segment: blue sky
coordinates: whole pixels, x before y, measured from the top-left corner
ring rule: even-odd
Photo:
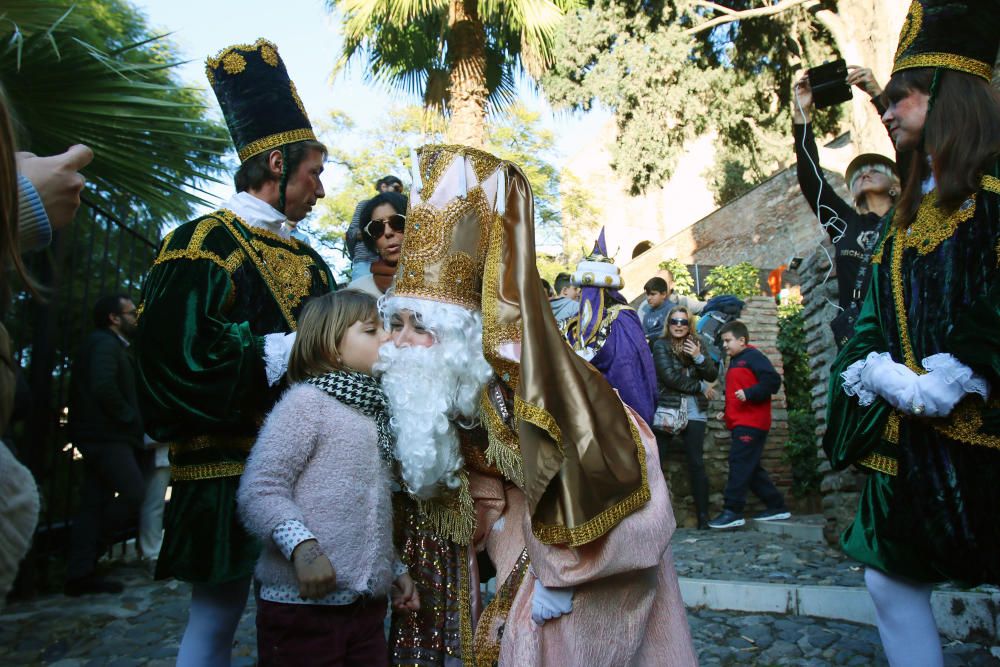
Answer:
[[[207,88],[204,72],[204,58],[233,43],[251,43],[262,36],[276,43],[314,124],[334,108],[346,111],[360,127],[376,123],[386,106],[415,103],[419,100],[362,82],[361,67],[357,65],[333,79],[332,70],[342,47],[339,18],[326,12],[324,0],[285,0],[264,2],[260,0],[132,0],[147,16],[153,29],[171,33],[171,38],[189,62],[180,69],[180,77],[190,85]],[[561,162],[585,141],[597,133],[610,116],[604,111],[583,113],[553,112],[547,103],[526,82],[519,86],[521,101],[529,108],[541,113],[543,125],[552,130],[556,138],[555,162]],[[228,196],[225,187],[214,190],[221,197]],[[331,170],[331,179],[337,178]]]

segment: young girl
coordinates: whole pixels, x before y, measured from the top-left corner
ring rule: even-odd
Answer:
[[[292,385],[268,416],[246,465],[237,498],[243,522],[265,545],[255,573],[261,585],[257,613],[259,665],[296,664],[353,665],[388,664],[383,624],[391,581],[393,606],[401,610],[418,610],[419,600],[412,581],[393,550],[390,489],[392,444],[384,395],[371,373],[380,346],[388,339],[378,319],[374,297],[350,290],[317,297],[304,308],[287,370]]]

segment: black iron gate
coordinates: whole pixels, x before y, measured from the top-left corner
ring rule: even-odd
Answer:
[[[22,371],[20,398],[10,437],[18,457],[34,472],[41,498],[41,515],[32,553],[24,564],[24,579],[31,588],[34,582],[47,580],[51,564],[64,560],[68,544],[68,525],[75,511],[82,464],[67,436],[67,405],[71,364],[75,351],[92,328],[91,310],[95,300],[105,293],[126,293],[138,303],[142,278],[154,260],[159,234],[159,221],[121,220],[86,198],[73,225],[56,233],[49,249],[26,257],[30,272],[46,289],[42,299],[29,298],[28,294],[18,294],[6,321]]]

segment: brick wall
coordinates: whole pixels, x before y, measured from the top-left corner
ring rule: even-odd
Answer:
[[[715,418],[715,414],[723,409],[721,382],[717,386],[721,397],[711,402],[704,446],[704,456],[710,491],[710,512],[713,516],[722,508],[722,493],[727,480],[730,436],[723,423]],[[788,437],[787,411],[783,387],[772,399],[772,427],[764,451],[763,464],[774,482],[790,503],[794,500],[789,494],[792,481],[790,465],[783,460],[784,447]],[[772,298],[755,297],[748,300],[741,319],[748,326],[752,344],[760,349],[772,362],[779,373],[783,375],[783,363],[776,345],[778,331],[776,306]],[[687,470],[687,461],[679,438],[674,438],[668,447],[666,459],[663,463],[666,471],[674,510],[679,526],[696,526],[696,518]],[[750,515],[764,508],[751,493],[746,513]]]

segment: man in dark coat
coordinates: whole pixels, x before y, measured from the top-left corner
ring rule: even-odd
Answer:
[[[150,453],[143,451],[143,425],[138,404],[133,364],[127,349],[136,329],[136,306],[127,295],[116,294],[103,297],[96,302],[93,313],[96,329],[87,337],[75,359],[72,371],[69,422],[71,441],[83,455],[85,470],[79,512],[73,523],[70,554],[65,591],[67,595],[122,591],[122,584],[98,576],[95,572],[97,558],[105,541],[136,522],[145,491],[144,471],[148,468]]]

